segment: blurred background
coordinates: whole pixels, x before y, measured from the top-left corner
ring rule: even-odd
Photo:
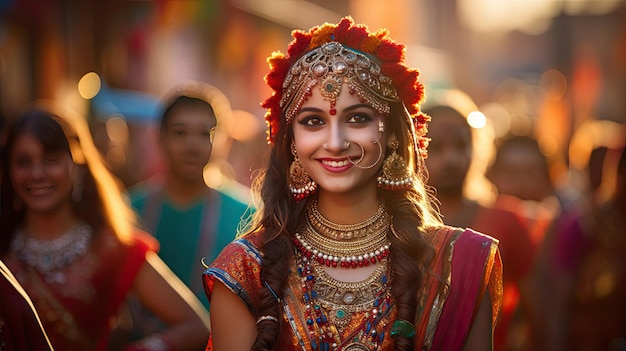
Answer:
[[[511,134],[531,134],[537,138],[545,155],[550,158],[552,175],[557,182],[572,182],[568,174],[570,141],[578,127],[588,121],[605,120],[624,122],[626,109],[626,2],[617,0],[517,1],[491,0],[386,1],[366,0],[338,1],[332,0],[0,0],[0,112],[5,122],[35,99],[56,99],[88,117],[100,146],[115,171],[128,186],[157,172],[161,164],[153,150],[154,119],[158,116],[160,99],[172,85],[186,79],[205,81],[217,87],[228,97],[233,113],[228,133],[232,139],[223,147],[216,147],[216,158],[225,161],[221,171],[244,185],[249,185],[251,173],[258,169],[266,148],[263,111],[258,104],[271,93],[262,80],[267,70],[266,57],[276,50],[285,51],[292,30],[338,20],[348,14],[373,29],[387,27],[393,38],[407,44],[409,65],[419,68],[427,88],[427,104],[441,89],[457,89],[467,94],[484,115],[495,137]]]
[[[530,306],[527,317],[519,318],[517,302],[510,303],[514,321],[507,333],[507,346],[495,350],[538,350],[528,340],[528,334],[564,346],[537,331],[555,329],[535,321],[551,315],[572,319],[573,314],[546,313],[572,293],[579,301],[572,309],[598,312],[600,320],[612,322],[620,332],[610,336],[613,350],[626,350],[626,308],[623,297],[626,292],[626,239],[622,239],[626,215],[626,190],[619,193],[621,215],[607,215],[599,205],[613,196],[616,182],[617,151],[624,147],[626,115],[626,0],[617,0],[231,0],[0,0],[0,120],[4,126],[37,99],[53,99],[86,116],[97,144],[115,174],[129,187],[159,174],[163,167],[156,139],[162,99],[174,85],[189,79],[212,84],[228,98],[215,101],[221,126],[204,178],[211,187],[229,187],[247,198],[252,177],[264,163],[268,149],[262,101],[271,94],[263,79],[268,70],[266,59],[273,51],[286,51],[293,29],[305,29],[349,15],[373,29],[388,28],[392,38],[406,44],[408,65],[420,68],[427,95],[424,107],[445,103],[461,111],[475,132],[473,166],[468,174],[466,195],[473,200],[512,211],[523,222],[534,251],[522,254],[528,276],[515,283],[531,292],[522,301]],[[568,230],[559,230],[558,219],[580,214],[586,224],[587,214],[596,216],[589,233],[607,233],[609,247],[601,247],[598,262],[571,250],[573,240]],[[598,334],[609,328],[583,314],[581,331],[597,324]],[[502,151],[499,172],[487,180],[498,151]],[[599,267],[600,260],[620,269],[593,271],[584,267]],[[569,342],[580,350],[596,350],[579,341]],[[507,144],[508,155],[500,145],[515,136],[526,138]],[[579,247],[595,248],[584,234]],[[560,258],[571,265],[555,264],[553,257]],[[572,326],[571,335],[583,334]],[[595,308],[605,300],[607,308]],[[563,320],[551,323],[559,328]]]

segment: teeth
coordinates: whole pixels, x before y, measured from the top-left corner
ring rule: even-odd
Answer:
[[[37,194],[44,193],[50,190],[52,188],[50,187],[46,187],[44,188],[30,188],[29,191],[34,194]]]
[[[327,165],[333,167],[342,167],[348,165],[348,161],[347,160],[339,161],[325,161],[325,160],[321,162],[325,165]]]

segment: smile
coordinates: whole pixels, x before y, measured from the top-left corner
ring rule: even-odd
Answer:
[[[336,161],[323,160],[321,161],[324,165],[332,167],[344,167],[348,165],[350,163],[346,160]]]
[[[36,195],[45,193],[49,191],[54,187],[50,186],[48,187],[32,188],[28,188],[29,192]]]

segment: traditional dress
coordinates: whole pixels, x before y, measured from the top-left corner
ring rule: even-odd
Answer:
[[[146,259],[146,252],[156,249],[156,242],[146,234],[138,234],[132,244],[122,244],[110,230],[103,230],[92,236],[87,253],[76,258],[64,268],[46,274],[25,263],[11,251],[5,262],[28,294],[40,316],[43,325],[55,350],[70,351],[107,350],[113,319],[116,315],[122,303],[131,289],[136,276]]]
[[[436,255],[430,266],[430,272],[419,291],[415,341],[415,350],[459,350],[463,347],[476,312],[485,293],[490,292],[494,326],[500,305],[502,293],[502,268],[496,240],[471,230],[443,227],[427,234],[427,238],[436,250]],[[388,272],[376,272],[369,278],[372,291],[369,296],[342,294],[350,291],[350,283],[344,283],[345,290],[341,292],[342,282],[328,282],[332,278],[323,275],[323,270],[317,269],[314,263],[309,266],[318,276],[317,280],[321,285],[340,286],[337,290],[339,304],[328,300],[320,304],[329,317],[331,329],[339,334],[337,343],[342,350],[391,350],[394,341],[389,335],[395,316],[395,304],[386,284]],[[216,280],[221,282],[240,298],[254,317],[258,318],[259,291],[262,285],[260,278],[262,233],[252,233],[229,244],[205,272],[203,278],[207,295],[210,299]],[[302,266],[297,258],[291,271],[287,289],[284,293],[282,330],[280,336],[280,350],[314,350],[317,345],[315,338],[311,339],[319,322],[305,306],[305,301],[314,297],[306,296],[308,289],[303,289]],[[357,304],[374,302],[368,309]],[[210,339],[207,349],[213,348]]]
[[[40,322],[38,315],[26,293],[6,266],[0,260],[0,349],[4,351],[37,351],[52,350],[51,346]]]

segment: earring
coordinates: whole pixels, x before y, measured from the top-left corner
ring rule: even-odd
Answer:
[[[406,163],[402,156],[396,153],[399,144],[397,140],[393,140],[391,145],[392,149],[392,153],[385,160],[380,174],[378,178],[378,187],[389,190],[408,190],[412,185],[412,177],[406,165]]]
[[[291,151],[294,157],[294,160],[291,165],[289,169],[289,178],[290,182],[289,187],[293,197],[297,202],[307,197],[316,190],[317,184],[311,179],[302,166],[299,160],[294,143],[291,146]]]

